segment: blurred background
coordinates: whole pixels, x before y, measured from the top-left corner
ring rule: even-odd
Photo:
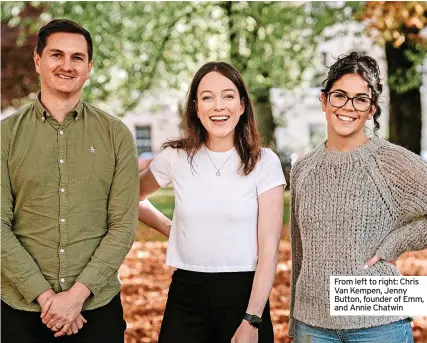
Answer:
[[[427,159],[427,2],[308,2],[304,1],[288,2],[96,2],[1,2],[1,118],[6,117],[34,99],[40,86],[32,59],[38,29],[53,18],[69,18],[84,26],[92,35],[94,46],[94,68],[84,90],[83,99],[122,119],[134,135],[138,150],[140,171],[160,152],[163,141],[179,136],[185,94],[194,74],[204,62],[223,60],[231,63],[241,72],[251,95],[265,145],[279,153],[287,179],[291,163],[308,152],[325,139],[326,124],[319,102],[320,88],[330,66],[338,56],[354,51],[372,56],[379,62],[385,88],[381,99],[382,113],[379,135],[407,148]],[[126,336],[127,342],[156,342],[172,271],[165,263],[166,241],[149,228],[139,225],[136,242],[121,269],[125,315],[128,325]],[[271,298],[276,342],[291,342],[286,336],[289,315],[290,260],[288,230],[289,196],[287,192],[286,197],[284,227],[280,249],[280,261]],[[427,251],[406,254],[398,260],[398,266],[404,275],[427,275]],[[174,201],[172,189],[163,189],[152,196],[152,203],[170,217],[173,213]],[[427,318],[416,318],[412,326],[417,343],[427,342]]]

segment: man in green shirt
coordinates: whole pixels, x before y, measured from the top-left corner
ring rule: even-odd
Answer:
[[[41,81],[41,91],[33,103],[1,121],[1,276],[2,342],[57,342],[57,337],[68,335],[66,342],[123,342],[126,325],[120,300],[120,285],[118,270],[133,242],[137,221],[138,185],[137,152],[132,134],[121,121],[92,106],[81,101],[81,91],[92,70],[92,40],[88,31],[70,20],[59,19],[52,21],[40,29],[34,59],[36,69]]]

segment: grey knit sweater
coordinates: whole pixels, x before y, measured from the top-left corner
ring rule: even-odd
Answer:
[[[404,252],[427,248],[427,163],[418,156],[407,150],[374,136],[360,147],[348,152],[335,152],[328,150],[323,143],[295,164],[291,172],[291,223],[292,269],[289,336],[293,336],[295,318],[313,326],[334,329],[345,329],[369,327],[385,324],[405,318],[397,316],[329,316],[329,276],[334,275],[365,276],[400,275],[396,267],[387,261],[394,260]],[[367,269],[363,269],[364,263],[376,254],[384,260]]]

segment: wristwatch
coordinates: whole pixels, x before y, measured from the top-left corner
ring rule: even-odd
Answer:
[[[245,314],[243,318],[243,319],[249,322],[254,327],[259,329],[261,326],[263,322],[262,318],[255,315],[250,314],[246,313]]]

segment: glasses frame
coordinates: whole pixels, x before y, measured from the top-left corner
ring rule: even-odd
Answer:
[[[350,97],[343,93],[338,91],[334,91],[330,92],[325,92],[328,100],[331,105],[332,106],[336,108],[342,108],[347,104],[350,99],[352,104],[352,105],[355,111],[361,112],[365,112],[369,111],[372,107],[373,103],[373,99],[369,97],[365,96],[362,96]],[[330,97],[332,93],[335,93],[340,94],[346,97],[347,99],[343,105],[341,106],[336,106],[331,103]],[[355,107],[354,103],[354,99],[356,99],[357,98],[362,98],[369,99],[370,103],[369,107],[365,110],[360,110]]]

